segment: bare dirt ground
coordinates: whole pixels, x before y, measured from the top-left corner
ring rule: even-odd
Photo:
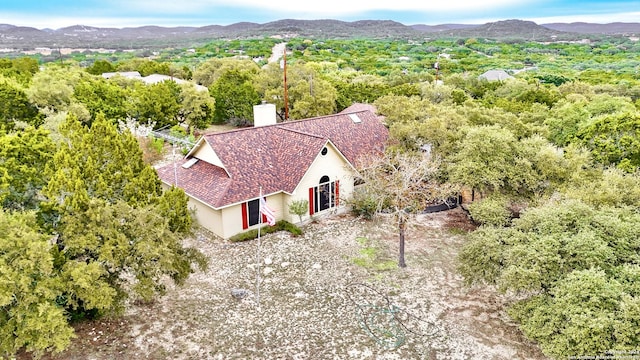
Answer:
[[[442,213],[420,215],[407,230],[406,269],[391,265],[397,260],[397,234],[389,218],[369,222],[346,215],[335,215],[307,225],[304,236],[295,238],[284,232],[262,236],[258,263],[257,241],[236,244],[200,236],[187,244],[199,248],[211,258],[209,270],[193,274],[182,288],[171,287],[166,296],[151,304],[131,306],[123,318],[81,323],[76,326],[78,336],[68,350],[51,359],[546,359],[536,345],[526,340],[504,312],[505,298],[489,288],[465,288],[455,269],[456,254],[464,242],[464,234],[470,227],[464,212],[458,209]],[[237,289],[246,289],[247,296],[241,300],[230,295]],[[259,307],[257,303],[256,269],[260,271]]]

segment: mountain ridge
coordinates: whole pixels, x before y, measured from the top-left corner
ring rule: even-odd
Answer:
[[[497,21],[484,24],[450,24],[428,25],[421,24],[407,25],[391,20],[361,20],[350,22],[331,19],[305,20],[282,19],[265,23],[241,22],[228,25],[186,26],[167,27],[154,25],[135,27],[97,27],[82,25],[76,25],[55,29],[44,29],[8,24],[0,24],[0,46],[5,48],[30,49],[38,47],[92,47],[129,48],[143,44],[148,47],[196,46],[215,39],[253,38],[269,36],[327,38],[384,38],[413,39],[440,37],[474,37],[496,39],[546,40],[557,39],[577,39],[585,35],[616,36],[640,36],[640,23],[629,23],[617,22],[605,24],[585,23],[555,23],[538,25],[534,22],[514,19]]]

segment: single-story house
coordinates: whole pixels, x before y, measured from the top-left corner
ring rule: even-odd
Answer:
[[[195,217],[200,224],[224,239],[260,225],[262,219],[259,215],[259,195],[261,190],[269,207],[275,210],[277,220],[283,219],[295,223],[299,221],[299,216],[289,213],[289,205],[295,200],[308,200],[308,209],[302,221],[312,216],[345,209],[344,199],[349,198],[354,190],[357,164],[363,158],[379,155],[384,150],[388,137],[388,130],[378,116],[367,107],[357,106],[337,114],[302,120],[276,123],[275,107],[272,103],[254,106],[255,126],[250,128],[241,128],[202,136],[184,158],[174,164],[169,164],[156,169],[164,185],[181,187],[189,197],[189,207],[195,210]]]

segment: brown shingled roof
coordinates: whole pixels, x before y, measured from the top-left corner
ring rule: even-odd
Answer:
[[[178,186],[184,189],[186,193],[216,208],[223,207],[257,197],[261,185],[263,194],[270,194],[282,191],[292,193],[321,149],[330,141],[345,157],[353,166],[361,156],[368,156],[381,152],[388,136],[388,131],[375,115],[368,110],[354,113],[361,122],[354,122],[353,115],[344,113],[259,127],[238,129],[224,132],[205,135],[203,146],[211,146],[224,165],[225,169],[200,161],[187,169],[181,166],[186,160],[181,161],[177,167]],[[175,176],[173,163],[158,169],[159,176],[166,184],[173,184]]]
[[[168,184],[183,188],[186,193],[209,204],[214,205],[223,197],[231,183],[231,179],[227,175],[224,169],[210,164],[203,161],[199,161],[188,169],[181,167],[189,159],[184,159],[174,165],[170,164],[157,169],[158,174],[161,179]]]
[[[364,111],[370,111],[375,114],[377,114],[377,109],[374,104],[360,103],[353,103],[353,104],[346,108],[340,112],[341,114],[346,113],[350,113]]]
[[[334,115],[315,118],[278,124],[280,126],[327,138],[331,140],[352,165],[356,166],[362,158],[378,155],[383,151],[388,137],[388,131],[377,116],[370,111],[365,110],[349,113],[341,113]],[[356,115],[362,122],[355,123],[351,116]]]

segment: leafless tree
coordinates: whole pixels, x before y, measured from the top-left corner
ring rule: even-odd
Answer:
[[[395,150],[390,150],[382,156],[374,159],[367,163],[363,163],[359,172],[365,184],[359,191],[364,191],[369,200],[374,202],[376,214],[385,213],[393,215],[398,227],[399,243],[399,267],[406,267],[405,258],[405,236],[407,223],[412,215],[422,212],[428,204],[439,200],[443,200],[457,192],[451,185],[439,183],[436,178],[439,165],[439,161],[432,156],[421,153],[402,152]]]

